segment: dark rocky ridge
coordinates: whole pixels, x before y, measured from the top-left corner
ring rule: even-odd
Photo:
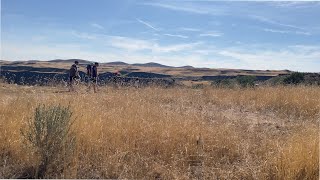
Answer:
[[[23,71],[15,71],[16,68],[6,68],[6,70],[2,69],[1,76],[7,82],[16,84],[21,85],[44,85],[65,84],[68,80],[68,71],[63,69],[50,68],[51,72],[35,71],[35,69],[32,71],[25,70]],[[174,79],[170,78],[172,76],[152,73],[146,73],[142,72],[136,73],[130,73],[125,77],[119,77],[112,73],[105,73],[99,74],[99,83],[109,85],[134,86],[138,87],[150,85],[157,85],[166,87],[174,85]],[[82,81],[86,82],[87,80],[85,72],[80,71],[79,73]]]

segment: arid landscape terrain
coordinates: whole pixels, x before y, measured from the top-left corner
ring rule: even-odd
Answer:
[[[129,82],[136,81],[136,77],[140,79],[140,84],[150,84],[150,79],[155,82],[152,84],[160,84],[170,86],[174,84],[172,80],[180,85],[195,86],[198,84],[209,85],[213,81],[231,79],[244,76],[254,76],[257,82],[265,81],[278,76],[289,75],[292,71],[284,70],[256,70],[232,69],[195,68],[191,66],[176,67],[168,66],[156,63],[134,64],[129,64],[122,62],[111,62],[107,63],[101,63],[99,67],[99,74],[100,81],[106,84],[110,84],[110,78],[113,77],[116,72],[120,73],[122,79],[119,81]],[[80,62],[80,74],[83,79],[85,78],[86,68],[87,65],[93,63],[87,60],[75,59],[71,59],[67,60],[62,60],[40,61],[33,60],[25,61],[0,61],[1,75],[9,82],[19,84],[35,85],[38,84],[45,85],[59,83],[67,80],[68,72],[71,65],[77,60]],[[130,85],[133,83],[125,83]]]
[[[128,87],[113,88],[103,85],[96,94],[87,93],[84,86],[77,87],[78,93],[67,92],[67,87],[61,86],[22,86],[13,84],[1,83],[0,90],[0,156],[1,160],[0,177],[5,178],[28,178],[32,177],[55,178],[93,178],[116,179],[279,179],[319,179],[319,135],[320,91],[319,86],[285,86],[246,88],[222,88],[208,87],[197,89],[186,87],[173,87],[169,88],[153,87],[138,88]],[[36,108],[43,104],[48,107],[57,105],[70,108],[72,122],[68,136],[71,140],[63,141],[59,153],[51,156],[52,150],[41,155],[41,149],[48,146],[32,144],[25,134],[35,122]],[[46,164],[45,171],[40,165]],[[49,127],[45,132],[50,135]]]
[[[228,76],[244,75],[265,76],[275,76],[283,74],[287,74],[291,72],[287,70],[256,70],[234,69],[223,69],[201,68],[197,68],[190,66],[186,66],[178,67],[168,66],[152,62],[143,64],[130,64],[119,61],[114,62],[104,63],[100,63],[100,69],[101,73],[121,71],[128,73],[137,72],[141,72],[161,74],[176,77],[193,76],[191,77],[212,76],[217,76],[221,75]],[[36,60],[22,61],[0,61],[0,65],[7,67],[14,66],[18,67],[20,66],[36,68],[49,68],[64,69],[68,70],[75,60],[78,60],[84,71],[87,64],[94,62],[94,61],[83,60],[79,59],[70,59],[68,60],[60,60],[40,61]],[[45,70],[39,72],[49,72],[49,69]],[[32,70],[33,71],[38,71],[36,69]],[[21,72],[24,69],[20,69]]]
[[[253,1],[181,0],[0,0],[1,17],[0,74],[0,179],[117,179],[174,180],[320,180],[320,49],[320,1],[281,1],[257,0]]]

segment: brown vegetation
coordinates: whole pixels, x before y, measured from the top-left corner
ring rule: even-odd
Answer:
[[[265,87],[242,89],[209,88],[201,89],[179,88],[164,89],[158,88],[145,88],[141,89],[129,88],[101,88],[99,94],[86,94],[84,89],[80,89],[78,94],[63,92],[63,88],[33,87],[19,86],[0,84],[0,178],[32,177],[39,164],[39,158],[36,152],[22,136],[21,131],[27,128],[28,119],[33,118],[34,111],[38,104],[70,106],[75,121],[72,128],[76,138],[76,144],[71,157],[71,163],[65,164],[59,170],[53,166],[46,173],[44,177],[49,178],[118,178],[141,179],[188,179],[193,178],[216,179],[319,179],[319,135],[320,87]]]

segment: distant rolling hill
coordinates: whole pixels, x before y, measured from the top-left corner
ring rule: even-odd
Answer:
[[[114,66],[112,65],[119,66],[125,66],[129,65],[134,66],[149,67],[153,67],[170,68],[174,68],[171,66],[164,65],[157,63],[153,62],[145,63],[138,63],[130,64],[120,61],[113,61],[115,62],[110,62],[102,63],[100,64],[109,65]],[[46,62],[63,63],[75,63],[73,62],[77,61],[81,64],[86,64],[91,63],[96,61],[85,60],[81,59],[65,59],[67,60],[61,59],[57,59],[53,60],[46,61]],[[193,67],[191,66],[184,66],[187,67]],[[33,59],[32,61],[34,61]],[[30,62],[29,60],[28,62]]]
[[[133,66],[146,67],[150,67],[167,68],[195,68],[192,66],[186,66],[176,67],[165,65],[158,63],[153,62],[145,63],[135,63],[131,64],[120,61],[113,61],[115,62],[111,62],[101,63],[101,64],[113,66]],[[85,60],[81,59],[65,59],[67,60],[60,59],[56,59],[54,60],[50,60],[46,62],[64,63],[74,63],[74,61],[79,61],[80,64],[88,64],[94,62],[94,61]],[[31,60],[34,61],[35,63],[35,60]],[[28,62],[30,62],[29,60]],[[39,62],[38,60],[37,62]]]
[[[93,61],[78,59],[69,59],[65,60],[61,59],[57,59],[53,60],[46,61],[48,62],[63,63],[75,63],[73,62],[78,61],[80,63],[87,64],[92,62]]]
[[[112,62],[102,63],[106,65],[117,66],[125,66],[130,65],[130,64],[120,61],[114,61],[116,62]]]
[[[145,64],[136,63],[131,65],[136,66],[149,67],[153,67],[168,68],[174,68],[171,66],[164,65],[157,63],[151,62],[149,63],[143,63]]]
[[[123,77],[132,78],[168,78],[186,81],[212,81],[216,80],[234,78],[238,76],[256,76],[258,80],[266,80],[279,75],[283,75],[291,73],[291,71],[285,70],[256,70],[234,69],[203,68],[197,68],[190,66],[174,67],[153,62],[147,63],[138,63],[130,64],[120,61],[113,61],[115,62],[100,63],[99,70],[99,74],[106,74],[102,77],[109,78],[111,73],[112,74],[119,71]],[[68,71],[71,65],[77,60],[80,64],[80,70],[83,76],[85,74],[86,70],[85,66],[93,61],[78,59],[54,59],[56,60],[42,61],[35,60],[27,61],[10,61],[0,60],[0,69],[1,75],[7,79],[11,79],[15,82],[17,82],[21,79],[27,80],[31,82],[35,81],[36,77],[47,78],[58,77],[58,79],[62,77],[67,77]],[[29,79],[21,78],[28,75]]]
[[[258,75],[275,76],[281,74],[287,74],[292,72],[288,70],[257,70],[235,69],[209,68],[196,68],[192,66],[185,66],[177,67],[165,65],[153,62],[145,63],[135,63],[131,64],[120,61],[115,61],[111,62],[100,63],[101,66],[99,67],[100,71],[120,71],[122,70],[132,72],[139,72],[160,73],[172,75],[187,76],[207,76],[224,75],[228,76],[233,75]],[[29,66],[43,68],[62,68],[68,70],[75,61],[79,61],[80,65],[88,64],[94,62],[89,60],[79,59],[56,59],[54,60],[42,61],[38,60],[20,61],[14,61],[0,60],[0,65],[13,66]]]
[[[177,68],[184,68],[188,69],[195,68],[192,66],[182,66]]]

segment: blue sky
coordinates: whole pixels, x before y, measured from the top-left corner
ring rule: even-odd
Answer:
[[[78,58],[101,62],[122,61],[129,63],[135,63],[156,62],[168,65],[177,66],[191,65],[197,67],[249,69],[285,69],[309,72],[320,72],[320,2],[312,1],[247,1],[177,0],[56,0],[1,0],[1,60],[44,60]]]

